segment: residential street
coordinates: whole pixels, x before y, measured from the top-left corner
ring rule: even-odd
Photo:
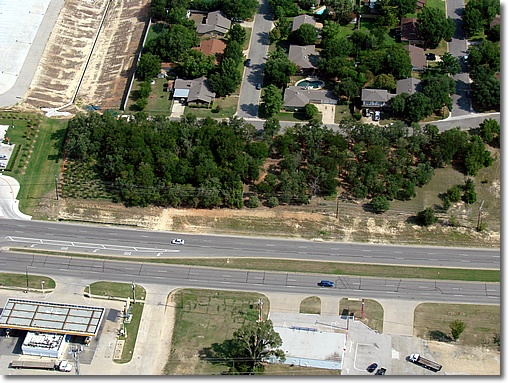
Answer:
[[[454,56],[459,58],[464,55],[465,55],[468,48],[465,33],[463,26],[463,22],[461,18],[464,12],[464,0],[449,0],[446,2],[447,10],[447,16],[453,18],[456,24],[456,29],[455,34],[451,41],[448,44],[448,51]],[[457,81],[456,90],[456,94],[452,95],[453,104],[453,108],[451,113],[451,117],[466,115],[472,112],[471,107],[471,99],[467,97],[467,92],[470,88],[470,82],[469,75],[466,71],[467,69],[465,63],[460,59],[462,69],[462,73],[457,74],[453,78]]]
[[[269,12],[268,0],[260,0],[260,7],[255,17],[252,29],[251,42],[247,57],[251,62],[250,66],[245,68],[240,93],[237,116],[243,118],[253,118],[257,117],[258,113],[261,91],[256,89],[256,84],[262,83],[263,77],[264,66],[270,42],[269,37],[269,33],[273,26],[272,17]]]

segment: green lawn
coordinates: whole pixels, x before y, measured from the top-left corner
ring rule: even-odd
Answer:
[[[321,314],[321,300],[320,298],[316,296],[311,296],[313,297],[308,297],[303,300],[300,304],[300,308],[299,312],[305,314]]]
[[[20,201],[20,210],[24,213],[31,215],[33,211],[44,198],[56,198],[56,182],[60,175],[63,163],[63,156],[61,152],[62,143],[66,133],[66,120],[52,119],[33,114],[3,113],[0,116],[0,124],[10,125],[13,123],[14,129],[10,128],[7,133],[11,143],[20,147],[12,152],[15,156],[8,164],[12,171],[4,171],[4,174],[14,177],[20,184],[20,191],[17,197]]]
[[[500,306],[496,305],[482,305],[425,303],[417,306],[414,315],[414,334],[419,337],[426,339],[436,340],[446,342],[452,342],[449,324],[454,320],[460,320],[466,324],[466,328],[459,338],[459,343],[463,345],[477,347],[481,346],[486,347],[498,347],[494,342],[494,335],[500,334],[501,322],[501,317]]]
[[[235,95],[231,95],[223,98],[218,98],[214,99],[213,103],[211,108],[185,107],[184,115],[192,114],[200,118],[204,118],[208,117],[215,118],[229,118],[233,116],[236,112],[239,98]]]
[[[281,121],[288,121],[301,122],[302,124],[306,124],[309,120],[305,114],[304,112],[280,112],[276,114],[275,113],[274,117]],[[320,111],[317,116],[318,121],[322,121],[322,114]]]
[[[25,288],[27,285],[27,279],[28,281],[28,289],[42,289],[43,285],[45,289],[54,289],[56,285],[54,280],[48,277],[38,275],[34,275],[32,268],[26,272],[21,274],[15,273],[0,273],[0,288],[5,287],[12,287]],[[41,283],[44,282],[44,285]]]
[[[341,315],[354,316],[355,320],[359,320],[373,329],[381,333],[383,332],[384,310],[379,302],[369,299],[364,299],[363,316],[362,315],[362,302],[358,299],[354,299],[342,298],[339,304],[339,311]]]
[[[148,103],[144,110],[149,113],[154,114],[170,115],[171,113],[170,107],[172,102],[169,98],[169,93],[166,91],[167,79],[163,78],[156,78],[151,86],[151,92],[148,98]],[[138,92],[140,84],[139,80],[134,80],[129,99],[126,106],[126,110],[135,111],[136,109],[135,103],[138,97]]]
[[[335,110],[335,114],[334,123],[340,123],[343,118],[352,116],[351,115],[350,110],[350,106],[348,105],[336,105]]]
[[[176,316],[173,334],[171,354],[164,369],[164,375],[217,375],[228,370],[228,366],[224,363],[207,358],[210,349],[214,343],[221,343],[233,337],[233,333],[248,321],[254,321],[258,319],[258,300],[263,299],[263,316],[266,320],[269,310],[269,301],[263,294],[231,291],[188,289],[182,289],[175,293],[173,301],[176,306]]]

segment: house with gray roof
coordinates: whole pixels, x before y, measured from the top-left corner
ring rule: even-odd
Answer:
[[[209,83],[206,77],[203,76],[193,80],[189,93],[187,100],[188,105],[210,105],[215,97],[216,94],[210,89]]]
[[[407,79],[402,79],[397,81],[396,94],[398,95],[402,93],[406,93],[410,95],[415,94],[413,93],[422,91],[422,87],[421,80],[416,78],[409,78]]]
[[[209,13],[203,21],[203,23],[197,25],[196,30],[199,35],[224,36],[229,30],[231,26],[231,22],[228,18],[224,17],[220,11],[215,11]]]
[[[289,50],[288,56],[289,60],[296,64],[300,71],[309,70],[313,70],[317,68],[317,61],[319,56],[315,49],[315,45],[308,45],[304,46],[294,45],[290,45]]]
[[[215,97],[215,93],[210,88],[207,78],[205,76],[192,80],[188,80],[176,79],[174,83],[173,98],[174,100],[178,100],[182,102],[186,101],[188,105],[210,105]]]
[[[315,27],[316,27],[316,21],[314,17],[309,15],[304,14],[306,15],[301,15],[294,17],[292,24],[292,31],[295,31],[305,24],[309,24]]]
[[[286,88],[284,95],[284,108],[287,110],[291,110],[295,111],[304,108],[308,103],[317,104],[331,104],[335,105],[337,102],[337,98],[334,96],[333,91],[327,90],[312,90],[306,89],[301,86],[290,86]]]
[[[390,93],[384,89],[367,89],[363,88],[361,95],[362,107],[366,108],[379,109],[385,107],[388,102],[391,98],[396,95]]]
[[[403,48],[408,51],[411,60],[412,68],[413,71],[423,71],[425,68],[427,64],[426,57],[424,51],[424,49],[414,45],[407,45]]]

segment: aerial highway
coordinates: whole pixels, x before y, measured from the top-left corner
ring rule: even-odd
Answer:
[[[111,255],[136,258],[145,257],[180,258],[203,257],[256,257],[276,259],[317,260],[326,261],[418,266],[487,269],[500,269],[500,249],[492,249],[379,245],[304,240],[186,234],[181,234],[113,226],[5,219],[0,221],[1,228],[0,245],[1,249],[19,248],[76,253]],[[170,245],[173,238],[185,239],[185,245]]]
[[[4,251],[0,252],[0,271],[35,275],[76,277],[76,281],[83,280],[104,280],[142,284],[159,284],[177,287],[188,287],[265,292],[275,292],[343,296],[359,298],[377,298],[441,302],[494,304],[500,304],[500,283],[480,283],[407,279],[376,278],[353,276],[339,276],[335,275],[253,271],[224,269],[189,266],[180,266],[137,262],[117,261],[18,253]],[[320,287],[316,284],[323,279],[335,281],[335,287]]]

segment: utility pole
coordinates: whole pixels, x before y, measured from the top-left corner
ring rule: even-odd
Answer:
[[[477,229],[479,231],[481,230],[482,218],[482,214],[481,216],[482,209],[484,202],[484,200],[482,200],[481,206],[480,206],[478,214]]]
[[[28,269],[28,267],[26,267],[26,289],[25,293],[28,293],[29,287]]]
[[[135,289],[135,284],[133,281],[132,283],[133,299],[133,304],[137,303],[136,302]]]
[[[56,175],[55,176],[55,185],[56,199],[59,200],[58,187],[58,179]]]
[[[339,209],[339,199],[337,195],[336,204],[336,219],[338,219]]]

